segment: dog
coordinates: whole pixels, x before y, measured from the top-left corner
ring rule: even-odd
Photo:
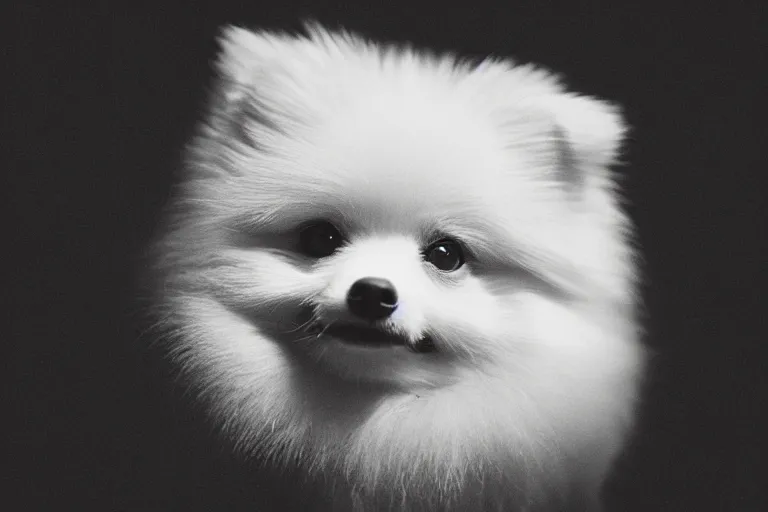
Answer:
[[[372,42],[359,35],[309,24],[301,35],[227,27],[221,31],[216,81],[206,113],[190,145],[152,255],[153,313],[165,354],[210,420],[238,453],[274,472],[298,473],[292,492],[311,497],[316,510],[600,510],[600,489],[632,431],[645,361],[637,318],[637,267],[630,220],[624,215],[614,173],[626,127],[616,105],[568,91],[559,77],[541,68],[498,58],[473,61],[398,45]]]

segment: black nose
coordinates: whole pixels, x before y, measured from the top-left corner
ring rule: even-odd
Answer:
[[[348,292],[347,297],[347,304],[351,313],[359,317],[369,321],[374,321],[383,319],[391,315],[397,307],[397,293],[392,283],[386,279],[373,277],[368,277],[360,279],[353,283]]]

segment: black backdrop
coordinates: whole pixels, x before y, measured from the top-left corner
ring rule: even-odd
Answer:
[[[562,71],[574,88],[622,102],[634,131],[627,150],[626,183],[645,256],[648,343],[657,353],[638,436],[609,489],[612,511],[768,510],[762,475],[765,470],[765,425],[758,419],[766,407],[766,330],[758,274],[762,271],[766,231],[764,129],[756,120],[763,99],[767,17],[759,2],[704,2],[654,7],[643,1],[630,6],[563,8],[549,1],[431,5],[397,1],[376,7],[341,1],[263,3],[220,1],[142,7],[104,3],[90,7],[29,1],[18,4],[10,18],[10,95],[5,114],[10,126],[11,165],[2,166],[10,235],[5,293],[11,333],[5,365],[4,422],[10,429],[3,455],[3,480],[11,490],[0,498],[16,505],[5,510],[230,510],[247,505],[249,484],[241,468],[193,426],[199,421],[169,406],[150,359],[135,347],[138,331],[129,319],[135,258],[147,239],[169,187],[171,171],[203,101],[217,26],[226,22],[272,27],[297,27],[297,19],[308,16],[386,39],[399,39],[469,54],[506,53]]]

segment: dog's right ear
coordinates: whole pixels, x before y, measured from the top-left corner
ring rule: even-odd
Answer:
[[[254,146],[261,146],[264,138],[275,132],[284,131],[285,125],[292,117],[288,110],[295,100],[290,97],[290,87],[286,87],[286,83],[292,83],[291,64],[295,67],[297,39],[286,34],[274,33],[260,30],[256,32],[235,26],[225,26],[217,38],[221,49],[214,64],[219,78],[213,102],[214,117],[223,119],[232,133],[242,141]]]
[[[285,33],[260,30],[256,32],[235,26],[225,26],[217,37],[221,49],[214,64],[220,80],[219,90],[225,101],[236,104],[245,98],[252,98],[256,92],[265,104],[273,103],[285,105],[294,103],[297,99],[295,92],[306,82],[312,82],[311,78],[318,73],[317,55],[307,51],[305,38]]]
[[[274,61],[277,52],[274,43],[269,36],[258,34],[246,29],[234,26],[224,26],[217,39],[221,49],[214,64],[220,78],[223,82],[223,92],[227,100],[236,101],[241,98],[246,90],[252,86],[260,71]]]

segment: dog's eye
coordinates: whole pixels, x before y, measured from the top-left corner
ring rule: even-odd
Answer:
[[[444,239],[430,245],[424,252],[424,259],[442,271],[451,272],[455,271],[462,267],[465,261],[463,251],[460,244],[454,240]]]
[[[300,250],[307,255],[316,258],[327,257],[334,253],[343,243],[343,237],[337,228],[332,224],[326,221],[318,221],[305,226],[300,233]]]

